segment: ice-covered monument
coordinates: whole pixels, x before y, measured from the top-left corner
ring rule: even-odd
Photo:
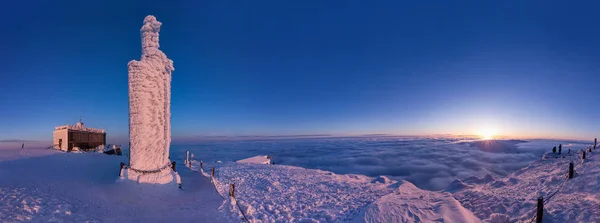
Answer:
[[[154,16],[150,15],[145,18],[141,29],[142,53],[140,61],[130,61],[128,65],[129,77],[129,121],[130,155],[128,168],[124,169],[121,174],[121,178],[143,183],[154,184],[181,184],[179,176],[171,167],[171,163],[169,159],[169,152],[171,137],[170,114],[170,102],[171,76],[174,69],[173,62],[159,48],[159,33],[161,24]]]

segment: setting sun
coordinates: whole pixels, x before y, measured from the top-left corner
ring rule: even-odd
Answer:
[[[490,129],[479,130],[478,135],[479,135],[481,139],[487,140],[494,139],[494,137],[496,134],[496,132],[494,130]]]

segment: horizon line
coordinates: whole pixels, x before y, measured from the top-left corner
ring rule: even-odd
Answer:
[[[481,139],[481,136],[474,134],[446,134],[442,133],[438,134],[400,134],[378,133],[366,133],[364,134],[306,134],[272,135],[206,135],[184,136],[174,136],[172,142],[181,142],[197,140],[246,140],[250,139],[254,140],[261,139],[299,139],[322,138],[341,138],[346,137],[350,138],[355,137],[415,137],[419,138],[436,137],[461,137]],[[503,135],[494,136],[493,140],[508,140],[512,139],[529,140],[567,140],[586,141],[587,139],[578,138],[550,137],[523,137]],[[0,143],[38,143],[51,142],[51,140],[43,140],[17,139],[12,138],[10,139],[0,139]],[[120,141],[127,140],[127,138],[122,138],[118,137],[112,141]],[[588,140],[593,141],[593,138]]]

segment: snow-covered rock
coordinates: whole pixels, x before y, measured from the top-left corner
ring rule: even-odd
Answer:
[[[490,217],[489,220],[486,221],[486,223],[511,223],[510,218],[510,217],[504,214],[493,213]]]
[[[488,174],[485,174],[484,176],[480,178],[475,176],[470,177],[463,180],[461,180],[465,183],[472,184],[477,184],[488,183],[494,181],[495,179],[492,175]]]
[[[98,153],[103,153],[105,149],[105,145],[100,145],[93,150]]]
[[[262,156],[262,155],[260,156],[256,156],[240,160],[237,161],[237,163],[246,163],[263,164],[269,164],[271,163],[271,159],[267,156],[266,155]]]
[[[395,183],[395,181],[390,180],[388,177],[384,176],[378,176],[380,177],[376,177],[371,183],[379,183],[386,184]]]
[[[449,192],[453,192],[461,190],[463,190],[469,186],[462,181],[460,180],[456,180],[452,182],[443,190]]]

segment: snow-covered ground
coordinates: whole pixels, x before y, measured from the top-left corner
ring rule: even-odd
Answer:
[[[450,183],[444,191],[430,191],[420,189],[410,182],[391,180],[384,176],[374,177],[352,174],[337,174],[327,171],[282,165],[263,165],[252,162],[204,163],[205,171],[216,166],[216,177],[215,182],[220,194],[227,195],[231,184],[235,183],[237,201],[241,208],[231,205],[225,205],[229,209],[221,207],[221,211],[235,219],[240,218],[240,208],[251,221],[260,222],[413,222],[505,222],[529,222],[535,214],[537,197],[544,196],[546,201],[544,222],[600,222],[600,156],[594,156],[588,152],[586,162],[580,162],[581,153],[573,149],[570,154],[565,148],[562,155],[541,154],[537,161],[506,176],[498,178],[488,174],[481,177],[470,177]],[[506,148],[505,143],[512,145],[510,153],[518,153],[522,148],[508,141],[498,142],[478,142],[473,144],[481,149],[500,153],[496,148]],[[575,162],[576,176],[574,180],[566,180],[568,165],[571,161]],[[519,142],[525,146],[535,148],[540,144],[555,145],[547,142]],[[199,163],[193,162],[192,169],[198,171]],[[570,147],[580,147],[582,144],[564,144]]]
[[[235,184],[235,194],[240,207],[227,203],[220,209],[224,214],[231,216],[231,220],[240,218],[240,208],[251,222],[421,222],[435,221],[454,222],[480,222],[470,211],[465,209],[452,197],[450,193],[427,191],[419,189],[411,183],[406,181],[397,182],[386,177],[371,177],[353,174],[337,174],[327,171],[280,165],[266,165],[254,163],[244,163],[204,164],[205,176],[209,176],[211,167],[215,167],[215,183],[219,193],[225,196],[229,194],[231,184]],[[200,165],[198,161],[192,161],[192,169],[198,171]]]
[[[135,185],[131,182],[127,183],[117,183],[120,162],[126,162],[127,156],[111,156],[95,153],[66,153],[52,150],[28,148],[27,149],[0,149],[0,222],[167,222],[229,222],[216,211],[223,201],[215,192],[209,180],[185,168],[181,165],[178,170],[184,183],[183,190],[173,187],[167,188],[159,186]]]
[[[139,185],[129,181],[118,182],[119,162],[127,162],[127,156],[109,156],[97,153],[82,153],[76,154],[44,149],[10,147],[0,149],[0,222],[241,222],[246,217],[252,222],[478,222],[529,222],[535,214],[536,198],[542,195],[546,200],[544,222],[600,222],[600,157],[597,152],[587,153],[587,159],[581,163],[581,153],[573,149],[569,155],[563,143],[563,154],[559,156],[551,154],[540,154],[536,161],[503,177],[490,175],[462,178],[447,185],[445,190],[432,191],[421,189],[411,182],[382,176],[368,176],[356,174],[338,174],[329,171],[285,165],[264,165],[266,157],[256,156],[241,162],[203,162],[205,173],[198,173],[199,161],[192,162],[191,170],[180,164],[177,169],[182,179],[184,189],[174,187]],[[569,161],[575,162],[575,179],[565,180]],[[476,146],[482,150],[494,150],[505,143],[483,143]],[[228,197],[231,184],[235,184],[235,200]],[[213,184],[210,174],[211,167],[216,167],[216,177]],[[516,159],[521,148],[517,146],[510,151]],[[172,156],[184,158],[185,152]],[[519,143],[536,148],[532,143]],[[203,157],[195,153],[195,159],[199,160]]]
[[[454,196],[468,209],[472,210],[476,216],[484,220],[492,220],[492,216],[497,219],[510,219],[509,222],[529,222],[535,216],[536,210],[537,198],[541,196],[544,198],[544,222],[600,222],[600,156],[597,151],[587,154],[586,160],[582,162],[582,155],[580,151],[573,151],[569,154],[563,149],[562,155],[547,154],[541,159],[524,168],[514,172],[503,178],[498,179],[488,176],[481,178],[474,177],[452,183],[449,190],[454,192]],[[575,168],[575,177],[571,180],[566,179],[570,162],[574,162]]]

